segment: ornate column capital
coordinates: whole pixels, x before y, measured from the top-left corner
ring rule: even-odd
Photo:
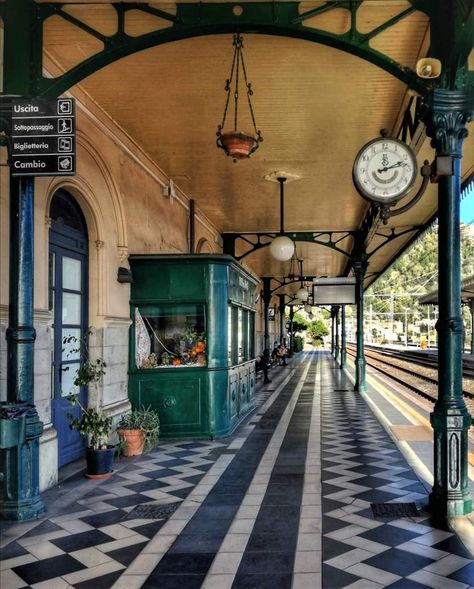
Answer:
[[[430,109],[427,122],[427,133],[431,140],[432,147],[436,149],[438,155],[462,157],[462,141],[468,136],[467,124],[474,118],[474,90],[467,91],[434,89],[429,98],[429,105]]]
[[[128,259],[129,254],[128,247],[129,246],[124,246],[120,245],[118,246],[117,247],[117,252],[119,260],[121,264],[125,263]]]
[[[367,255],[363,254],[352,259],[352,266],[357,280],[363,280],[368,266]]]

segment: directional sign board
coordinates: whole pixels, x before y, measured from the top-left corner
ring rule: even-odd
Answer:
[[[313,281],[314,285],[313,294],[314,305],[330,305],[355,304],[355,277],[334,277],[332,278],[315,278]]]
[[[17,99],[12,101],[12,129],[11,136],[12,146],[11,157],[12,161],[11,168],[12,176],[44,176],[75,175],[75,123],[74,98],[64,98],[55,100],[27,99]]]

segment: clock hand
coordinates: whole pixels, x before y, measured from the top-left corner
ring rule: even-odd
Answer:
[[[406,162],[400,161],[399,161],[394,164],[390,166],[386,166],[382,168],[377,170],[379,174],[380,173],[396,167],[406,166],[407,165]]]

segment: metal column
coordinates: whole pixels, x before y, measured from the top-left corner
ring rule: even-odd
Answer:
[[[467,134],[466,125],[474,111],[474,93],[436,89],[431,96],[431,120],[427,130],[433,138],[437,157],[452,158],[452,175],[440,176],[438,187],[439,234],[438,256],[439,278],[439,308],[438,331],[439,340],[438,363],[438,398],[431,416],[431,421],[434,431],[434,484],[429,500],[430,511],[437,516],[456,516],[469,514],[473,508],[468,486],[468,449],[467,436],[471,421],[462,394],[462,359],[463,325],[461,313],[460,238],[460,175],[462,151],[462,141]]]
[[[340,364],[340,368],[342,369],[346,368],[347,364],[347,360],[346,337],[346,328],[345,313],[346,309],[345,305],[341,305],[341,343]]]
[[[293,321],[295,312],[294,309],[294,305],[290,305],[289,317],[290,331],[289,329],[290,333],[289,340],[290,338],[289,345],[290,343],[289,350],[289,356],[291,357],[293,354],[293,335],[294,337],[293,330]]]
[[[335,353],[335,314],[334,307],[331,307],[331,354],[334,355]]]
[[[335,311],[335,346],[334,357],[336,361],[336,363],[339,359],[340,348],[339,347],[339,312],[340,308],[341,307],[338,306],[334,307]]]
[[[268,366],[270,363],[270,352],[269,329],[268,315],[271,298],[270,278],[264,276],[263,281],[263,290],[262,297],[264,304],[264,349],[263,353],[264,359],[264,383],[268,383],[271,382],[268,376]]]
[[[472,298],[471,300],[470,298],[470,303],[469,307],[471,316],[471,336],[470,351],[471,355],[474,355],[474,298]]]
[[[39,491],[39,441],[43,428],[34,404],[34,343],[36,335],[34,327],[34,178],[10,178],[10,227],[9,324],[6,332],[7,348],[7,401],[13,403],[18,402],[27,406],[26,421],[26,437],[21,445],[0,449],[0,490],[2,506],[1,519],[7,520],[24,521],[38,518],[46,511]],[[27,0],[8,0],[4,5],[3,19],[4,29],[4,94],[12,96],[32,96],[35,92],[35,84],[42,74],[42,36],[31,34],[37,23],[38,5]],[[3,108],[8,107],[7,100],[3,97]]]
[[[367,392],[366,375],[366,366],[364,348],[364,279],[367,266],[366,256],[362,255],[353,261],[353,266],[356,279],[356,297],[357,319],[357,332],[356,336],[357,344],[355,366],[355,374],[356,378],[354,390],[360,392]]]
[[[40,420],[34,404],[34,344],[36,333],[33,325],[34,223],[34,178],[10,178],[10,281],[9,326],[6,333],[8,355],[7,364],[7,393],[8,403],[24,402],[28,408],[26,419],[26,440],[19,445],[0,450],[0,469],[3,475],[0,486],[2,505],[1,519],[23,521],[37,518],[45,511],[39,488],[39,439],[43,431],[43,424]]]
[[[285,346],[284,337],[284,328],[285,310],[286,306],[285,301],[285,294],[279,294],[279,303],[280,325],[280,344]],[[286,360],[287,354],[283,358],[283,365],[286,366],[287,364]]]

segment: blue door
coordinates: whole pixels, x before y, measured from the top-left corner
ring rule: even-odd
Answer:
[[[63,190],[55,192],[50,208],[51,226],[49,234],[49,306],[54,315],[52,334],[53,353],[52,364],[52,387],[53,391],[52,408],[53,424],[58,434],[58,461],[60,467],[83,456],[86,441],[76,431],[69,428],[68,412],[79,416],[80,410],[72,406],[66,397],[72,393],[78,394],[78,398],[81,404],[87,404],[87,391],[83,386],[81,390],[76,390],[73,384],[76,371],[80,365],[81,355],[77,350],[87,334],[87,313],[88,247],[86,223],[77,202],[70,194]]]

